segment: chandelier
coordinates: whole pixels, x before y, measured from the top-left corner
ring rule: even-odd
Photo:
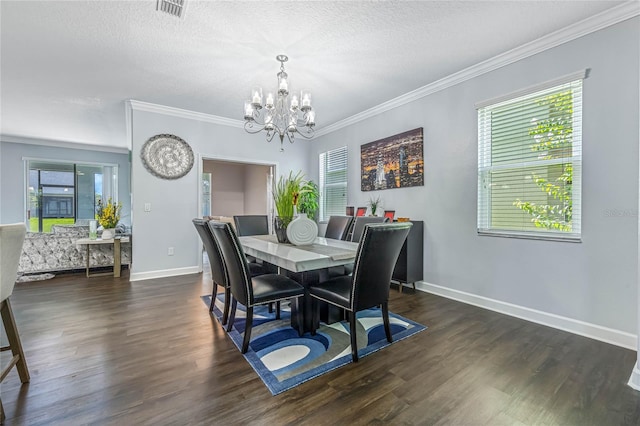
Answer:
[[[315,113],[311,105],[311,93],[303,89],[299,95],[290,94],[288,76],[284,68],[284,64],[289,58],[285,55],[279,55],[275,58],[281,63],[280,70],[277,74],[278,84],[276,93],[268,92],[263,103],[263,94],[261,86],[252,88],[249,100],[245,101],[244,108],[245,130],[251,134],[266,131],[266,138],[269,143],[277,134],[282,145],[280,151],[284,151],[283,141],[286,136],[290,143],[294,142],[296,134],[308,139],[314,136]]]

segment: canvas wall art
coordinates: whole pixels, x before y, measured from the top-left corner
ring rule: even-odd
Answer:
[[[361,191],[368,191],[417,186],[424,186],[423,129],[423,127],[412,130],[362,145],[361,150]]]

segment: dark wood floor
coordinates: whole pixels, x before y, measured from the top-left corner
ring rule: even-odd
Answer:
[[[431,295],[391,292],[391,310],[428,326],[428,330],[275,397],[271,394],[207,310],[199,296],[211,290],[207,274],[129,283],[127,271],[121,279],[106,277],[85,278],[82,274],[62,275],[50,281],[18,284],[11,299],[31,374],[31,382],[21,387],[15,368],[2,385],[2,400],[7,416],[6,424],[43,425],[115,424],[120,425],[147,424],[159,425],[208,424],[346,424],[387,423],[397,424],[506,425],[597,425],[640,424],[640,393],[625,386],[636,358],[635,352]]]

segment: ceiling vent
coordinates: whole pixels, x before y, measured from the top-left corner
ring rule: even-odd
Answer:
[[[157,10],[164,12],[176,17],[181,18],[185,15],[184,14],[186,0],[157,0]]]

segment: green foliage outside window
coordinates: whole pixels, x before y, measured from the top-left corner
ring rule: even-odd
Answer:
[[[573,125],[573,102],[572,91],[563,92],[547,96],[537,102],[538,106],[548,106],[549,114],[547,118],[534,122],[534,126],[529,129],[529,135],[534,138],[535,142],[531,147],[532,151],[539,153],[539,158],[548,160],[562,158],[570,159],[572,155]],[[512,204],[532,216],[531,221],[539,228],[569,232],[572,230],[572,190],[573,168],[572,163],[568,162],[549,167],[550,171],[553,167],[560,168],[560,174],[554,178],[546,178],[533,173],[533,180],[539,189],[548,195],[548,204],[539,204],[518,199]]]

